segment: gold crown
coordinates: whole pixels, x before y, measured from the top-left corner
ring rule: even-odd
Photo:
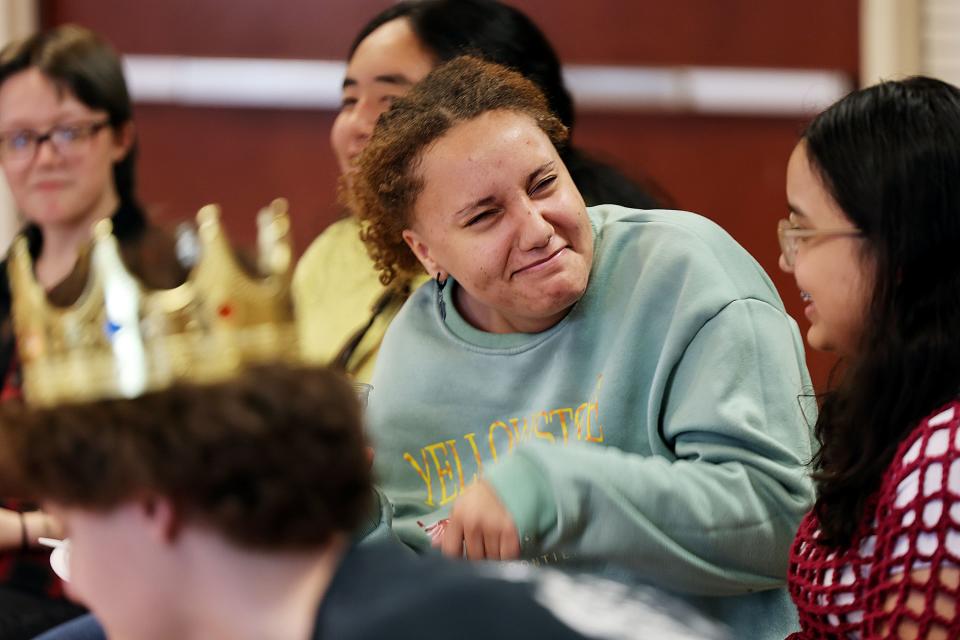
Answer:
[[[8,269],[13,297],[12,315],[22,367],[24,397],[30,404],[45,405],[112,397],[132,397],[169,386],[173,381],[214,382],[228,378],[244,365],[266,361],[297,361],[298,352],[290,285],[292,256],[286,200],[278,199],[258,215],[258,277],[242,270],[224,234],[216,205],[204,206],[197,215],[200,254],[185,283],[173,289],[149,290],[124,267],[109,220],[100,220],[94,228],[89,275],[83,293],[71,307],[54,307],[35,278],[26,240],[19,237],[12,248]]]

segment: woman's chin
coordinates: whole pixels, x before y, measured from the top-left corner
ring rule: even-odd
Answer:
[[[807,331],[806,336],[806,341],[810,348],[818,351],[831,352],[835,350],[832,343],[824,333],[821,327],[813,323]]]

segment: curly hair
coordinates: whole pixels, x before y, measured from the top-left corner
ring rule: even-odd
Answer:
[[[472,120],[487,112],[501,110],[513,111],[531,117],[559,151],[567,141],[567,129],[549,109],[547,101],[536,85],[519,73],[471,56],[460,56],[436,68],[380,117],[370,141],[358,158],[355,173],[341,178],[346,204],[361,220],[361,236],[385,286],[398,277],[407,277],[417,271],[419,263],[402,238],[402,231],[410,226],[415,202],[425,183],[425,176],[418,174],[419,161],[430,146],[458,124]]]
[[[94,511],[105,511],[142,496],[154,495],[169,498],[186,521],[209,527],[239,547],[268,550],[306,550],[324,545],[334,533],[354,530],[370,509],[372,484],[359,404],[351,384],[333,371],[275,364],[250,367],[228,381],[210,385],[182,384],[131,399],[111,399],[39,409],[15,402],[0,404],[0,455],[4,495],[18,495]]]

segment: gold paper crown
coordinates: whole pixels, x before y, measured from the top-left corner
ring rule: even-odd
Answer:
[[[23,372],[23,391],[30,404],[45,405],[113,397],[132,397],[169,386],[173,381],[214,382],[228,378],[246,364],[267,361],[297,361],[298,355],[290,283],[292,257],[286,201],[278,198],[258,215],[258,278],[247,274],[239,265],[221,227],[217,205],[204,206],[197,214],[200,254],[185,283],[170,290],[149,290],[124,267],[109,219],[95,224],[89,277],[81,297],[71,307],[53,307],[35,277],[25,237],[18,238],[11,251],[9,274],[13,299],[12,315]]]

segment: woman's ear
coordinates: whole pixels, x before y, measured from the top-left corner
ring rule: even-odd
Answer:
[[[114,148],[112,162],[118,162],[127,156],[135,141],[135,128],[132,120],[129,120],[113,130]]]
[[[445,279],[447,273],[434,258],[431,253],[429,246],[418,232],[412,229],[406,229],[402,231],[402,236],[405,242],[429,275],[433,276],[438,273],[442,274],[442,279]]]

